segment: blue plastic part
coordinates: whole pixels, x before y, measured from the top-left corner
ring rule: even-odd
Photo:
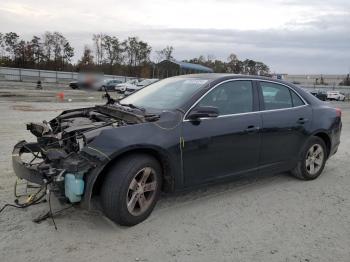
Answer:
[[[76,175],[69,173],[68,172],[65,176],[65,194],[71,203],[81,202],[81,195],[83,194],[84,190],[84,180],[80,177]]]

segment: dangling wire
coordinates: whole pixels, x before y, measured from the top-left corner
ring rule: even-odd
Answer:
[[[15,200],[15,204],[6,204],[0,208],[0,213],[7,207],[22,208],[26,208],[33,205],[39,204],[45,202],[45,200],[41,201],[44,197],[46,194],[47,184],[42,185],[37,192],[29,196],[28,196],[27,200],[23,203],[20,203],[18,199]],[[40,195],[38,194],[41,192],[42,192]]]
[[[48,198],[49,210],[50,216],[54,225],[56,231],[57,231],[57,227],[54,219],[54,215],[52,211],[51,202],[51,190],[48,190],[49,197]]]

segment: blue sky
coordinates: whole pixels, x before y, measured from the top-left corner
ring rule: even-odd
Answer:
[[[154,50],[158,50],[167,45],[174,46],[176,59],[186,59],[202,55],[209,55],[219,59],[226,59],[230,53],[234,53],[241,59],[249,58],[262,61],[269,65],[274,72],[311,74],[312,73],[348,73],[350,69],[350,1],[341,0],[327,1],[276,0],[264,1],[252,0],[248,1],[212,0],[131,0],[127,1],[113,0],[88,1],[76,0],[45,1],[41,0],[1,0],[0,11],[0,32],[14,31],[27,39],[33,34],[40,34],[45,31],[60,31],[68,38],[76,50],[77,58],[81,53],[85,44],[92,44],[91,38],[93,33],[107,33],[118,37],[137,36],[151,44]]]

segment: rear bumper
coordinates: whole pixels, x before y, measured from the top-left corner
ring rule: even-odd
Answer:
[[[12,154],[12,163],[14,171],[17,177],[21,179],[24,179],[30,182],[37,184],[42,185],[45,183],[45,179],[43,175],[38,169],[38,165],[31,165],[22,161],[21,156],[22,153],[27,153],[31,152],[31,151],[35,153],[40,152],[40,150],[37,143],[28,143],[25,141],[21,141],[15,145]]]

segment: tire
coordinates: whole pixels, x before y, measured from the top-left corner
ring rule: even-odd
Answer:
[[[107,174],[105,181],[103,182],[101,194],[101,205],[106,216],[118,224],[125,226],[133,226],[145,220],[151,213],[159,198],[161,189],[162,177],[161,175],[162,171],[160,164],[155,158],[146,154],[133,154],[123,158],[110,168]]]
[[[317,178],[322,172],[324,168],[327,158],[328,153],[327,152],[326,146],[324,142],[321,138],[313,136],[307,142],[301,154],[301,157],[297,164],[297,166],[293,169],[291,173],[296,177],[303,180],[312,180]],[[316,154],[319,157],[315,157]]]

